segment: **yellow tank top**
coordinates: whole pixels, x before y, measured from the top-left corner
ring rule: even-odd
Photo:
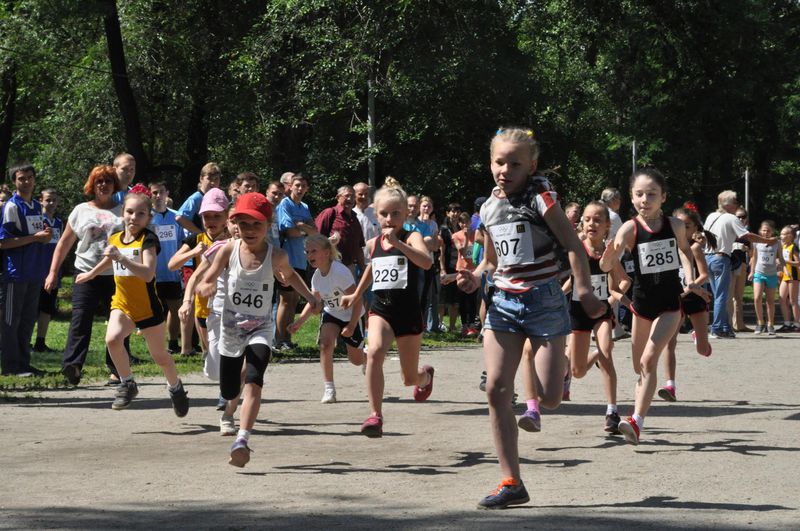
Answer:
[[[800,271],[797,266],[790,265],[787,263],[784,270],[784,280],[800,280]],[[792,244],[782,246],[783,251],[783,257],[786,262],[793,259],[794,251],[795,247],[793,242]]]
[[[207,298],[196,295],[195,298],[195,316],[202,319],[208,318],[209,313],[208,302]],[[204,243],[206,248],[210,248],[214,241],[211,237],[210,238],[205,231],[197,235],[197,245]],[[197,262],[199,265],[199,260]]]
[[[163,314],[163,310],[155,288],[155,276],[149,283],[134,274],[121,263],[113,261],[113,270],[116,289],[111,302],[111,308],[120,310],[127,315],[136,323]],[[113,245],[130,260],[141,263],[144,249],[155,248],[157,254],[160,250],[158,237],[148,229],[144,229],[132,242],[124,242],[125,231],[112,234],[109,238],[109,245]]]

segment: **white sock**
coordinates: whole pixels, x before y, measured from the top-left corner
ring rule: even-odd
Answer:
[[[613,413],[617,413],[617,408],[616,404],[608,404],[607,406],[607,410],[606,415],[609,415]]]
[[[181,386],[182,384],[180,379],[178,379],[177,384],[176,382],[175,386],[167,385],[168,389],[170,392],[174,392],[178,390]]]
[[[120,380],[122,383],[133,382],[134,380],[134,378],[132,374],[126,377],[121,377]]]
[[[632,417],[633,419],[636,423],[640,430],[644,427],[644,418],[641,416],[633,413]]]
[[[243,439],[249,442],[250,432],[251,431],[243,429],[239,429],[237,435],[237,439]]]
[[[335,386],[334,382],[326,382],[328,381],[324,382],[325,390],[332,389],[330,390],[335,390]]]
[[[675,388],[675,381],[673,380],[667,380],[666,386]]]

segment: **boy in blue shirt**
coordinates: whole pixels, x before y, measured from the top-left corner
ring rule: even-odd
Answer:
[[[152,204],[152,210],[151,229],[158,237],[161,249],[157,256],[156,275],[156,290],[163,306],[168,310],[167,319],[167,326],[169,337],[168,350],[174,354],[180,352],[178,337],[181,331],[181,326],[178,314],[180,308],[183,292],[181,271],[170,271],[168,267],[169,261],[176,253],[183,238],[183,229],[177,220],[177,211],[167,208],[167,202],[169,195],[165,182],[154,182],[149,185]],[[191,334],[185,340],[188,344],[191,340]]]
[[[63,230],[63,222],[56,214],[59,199],[57,191],[53,188],[46,188],[40,192],[40,202],[42,206],[42,212],[45,225],[50,227],[52,234],[51,240],[43,245],[41,255],[43,263],[50,264],[57,244]],[[54,350],[47,346],[45,342],[51,319],[57,312],[58,288],[48,292],[42,288],[40,291],[38,307],[38,319],[36,341],[33,347],[33,352],[44,352]]]

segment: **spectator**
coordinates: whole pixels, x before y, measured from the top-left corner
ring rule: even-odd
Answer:
[[[578,225],[580,218],[581,213],[579,204],[575,202],[569,202],[565,207],[564,211],[567,218],[575,229],[577,230]]]
[[[355,203],[355,193],[353,188],[349,186],[343,186],[338,189],[336,198],[337,204],[322,211],[317,217],[315,221],[317,229],[323,235],[330,238],[337,248],[341,256],[340,262],[350,270],[355,278],[357,268],[364,270],[364,257],[362,249],[366,245],[360,222],[353,210]]]
[[[157,255],[156,274],[156,291],[163,307],[167,309],[168,350],[171,354],[180,353],[178,338],[181,332],[181,324],[178,314],[182,298],[181,271],[169,271],[168,263],[177,251],[179,242],[184,231],[177,220],[177,212],[166,207],[169,194],[165,182],[153,182],[149,187],[151,195],[152,211],[151,228],[158,238],[160,246],[160,251]],[[191,336],[181,337],[182,342],[191,343]]]
[[[219,188],[221,175],[221,171],[218,165],[212,161],[202,167],[200,174],[198,185],[198,190],[189,196],[178,210],[177,216],[177,220],[180,225],[189,232],[193,234],[200,234],[202,231],[202,221],[199,215],[199,211],[203,196],[208,191],[213,188]]]
[[[441,288],[439,277],[440,271],[439,267],[440,249],[439,227],[434,215],[434,204],[431,198],[423,195],[420,199],[420,221],[428,226],[437,246],[433,250],[433,266],[424,272],[424,293],[425,305],[423,308],[423,315],[425,319],[425,330],[428,332],[437,332],[441,331],[438,311],[439,295]]]
[[[9,200],[12,195],[12,192],[6,184],[0,184],[0,208]]]
[[[380,226],[374,211],[374,207],[370,206],[369,193],[369,187],[366,183],[360,182],[353,186],[355,194],[355,205],[353,210],[357,215],[362,228],[363,237],[366,242],[380,234]]]
[[[45,188],[40,195],[40,200],[42,207],[44,223],[52,229],[52,239],[44,245],[41,260],[48,268],[63,228],[63,222],[56,214],[59,199],[57,192],[54,188]],[[46,345],[46,339],[50,321],[57,311],[58,288],[48,292],[42,287],[40,291],[38,307],[39,311],[37,326],[36,342],[33,347],[33,352],[43,352],[53,350]]]
[[[59,269],[70,250],[77,242],[74,267],[77,273],[88,272],[101,261],[110,234],[122,229],[121,211],[123,205],[114,203],[113,194],[121,189],[115,168],[105,165],[96,167],[91,171],[83,188],[84,194],[91,199],[76,206],[70,214],[61,237],[55,249],[44,288],[50,292],[57,289]],[[73,285],[71,319],[62,362],[62,372],[71,385],[77,385],[81,378],[81,372],[87,356],[93,327],[93,321],[100,304],[108,306],[115,290],[113,271],[109,269],[86,283]],[[112,371],[116,370],[106,349],[106,363]]]
[[[271,206],[273,213],[276,212],[277,207],[284,198],[284,187],[280,181],[274,181],[269,184],[265,195]],[[281,248],[280,237],[280,233],[278,225],[277,216],[273,215],[270,232],[270,242],[277,248]]]
[[[456,271],[475,271],[476,265],[472,260],[473,256],[472,249],[474,242],[474,233],[470,228],[471,221],[469,213],[463,212],[458,216],[458,222],[459,230],[453,234],[453,244],[457,251],[458,255],[456,267]],[[476,298],[474,293],[469,293],[459,290],[459,305],[462,327],[462,334],[467,337],[474,337],[478,335],[478,330],[474,328],[473,324],[477,316],[477,311]]]
[[[280,180],[284,187],[284,195],[286,196],[290,195],[290,191],[292,184],[293,177],[296,175],[292,172],[286,172],[281,175]]]
[[[239,192],[242,195],[246,193],[259,192],[258,176],[255,173],[248,171],[238,174],[238,178],[241,178],[241,183],[240,187]]]
[[[283,247],[287,252],[290,264],[297,272],[305,282],[307,265],[304,247],[305,236],[318,233],[309,208],[302,200],[308,189],[308,182],[302,174],[292,174],[290,193],[279,203],[276,214],[281,235],[283,239]],[[277,317],[278,321],[276,327],[276,348],[280,350],[286,350],[296,347],[291,341],[291,335],[288,331],[288,325],[293,321],[299,299],[299,295],[291,286],[279,285],[280,299]]]
[[[718,195],[718,210],[708,216],[704,224],[704,229],[715,235],[717,242],[716,250],[706,246],[705,252],[714,299],[713,318],[711,326],[711,338],[731,338],[735,337],[727,310],[727,305],[730,294],[731,268],[731,255],[735,239],[743,238],[751,243],[762,243],[771,245],[776,242],[776,238],[765,238],[750,232],[734,214],[738,208],[738,202],[736,192],[729,190],[725,190]]]
[[[241,189],[242,179],[240,175],[238,175],[230,182],[228,186],[227,193],[229,199],[231,203],[235,203],[235,202],[239,195],[241,195]]]
[[[135,159],[131,154],[125,153],[120,153],[113,159],[113,166],[116,172],[120,185],[120,190],[114,193],[114,198],[115,204],[121,204],[125,196],[130,188],[136,172],[136,163]]]
[[[747,267],[749,260],[750,244],[746,240],[738,239],[734,242],[731,257],[731,297],[730,297],[727,310],[732,320],[732,325],[734,332],[753,332],[753,329],[748,328],[744,321],[744,292],[747,276]],[[735,214],[744,226],[749,230],[747,213],[743,208],[739,207]]]
[[[600,200],[605,204],[608,209],[611,225],[607,241],[614,241],[616,233],[622,225],[622,221],[618,213],[621,205],[621,192],[616,188],[607,188],[602,191]]]
[[[453,243],[453,234],[459,230],[458,219],[462,209],[458,203],[451,203],[447,206],[446,217],[440,228],[441,251],[440,256],[440,278],[441,284],[440,305],[449,318],[448,332],[456,332],[456,320],[459,310],[459,291],[455,283],[456,266],[458,259],[458,251]]]
[[[0,361],[2,374],[27,377],[44,373],[31,366],[31,349],[30,342],[37,316],[39,294],[44,276],[42,261],[44,247],[52,238],[52,229],[43,222],[41,204],[33,198],[36,176],[34,168],[30,163],[22,162],[8,171],[17,190],[3,206],[0,227],[0,249],[2,249],[3,277],[0,283],[0,306],[3,310],[0,341],[1,346]]]

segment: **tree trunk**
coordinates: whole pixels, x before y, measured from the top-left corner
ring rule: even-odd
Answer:
[[[125,130],[127,149],[136,159],[137,179],[149,176],[151,164],[144,148],[139,114],[135,98],[128,75],[116,0],[107,0],[107,9],[104,19],[104,24],[113,84],[118,100],[119,107]]]
[[[209,131],[207,120],[207,112],[204,98],[200,95],[195,95],[189,114],[186,150],[187,162],[182,173],[180,192],[182,197],[187,197],[196,190],[201,168],[208,162],[209,153],[208,149]],[[225,188],[225,183],[221,183],[221,187]]]
[[[8,158],[12,136],[15,117],[15,109],[17,88],[16,73],[16,64],[13,60],[7,69],[2,74],[0,79],[0,168],[4,173],[8,165]]]

